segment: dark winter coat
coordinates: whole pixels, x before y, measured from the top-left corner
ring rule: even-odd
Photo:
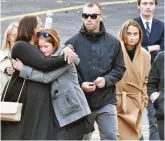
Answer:
[[[85,26],[82,26],[79,33],[74,36],[68,40],[65,44],[69,44],[73,45],[74,48],[80,59],[80,62],[77,69],[78,72],[80,85],[84,82],[92,82],[98,78],[96,77],[104,77],[105,79],[106,86],[103,88],[96,88],[95,92],[90,93],[86,93],[86,97],[90,106],[91,110],[96,110],[108,104],[116,104],[116,99],[115,84],[121,79],[123,75],[125,70],[123,56],[120,42],[114,37],[106,32],[103,23],[101,22],[100,28],[100,32],[96,33],[91,33],[86,30]]]
[[[154,60],[150,71],[148,83],[148,91],[149,97],[152,93],[157,92],[161,93],[160,94],[158,98],[154,101],[154,107],[156,110],[156,112],[155,117],[156,115],[157,119],[159,119],[163,120],[164,118],[164,51],[160,51]]]

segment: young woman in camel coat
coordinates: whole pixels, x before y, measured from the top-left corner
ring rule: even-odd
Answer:
[[[119,37],[122,45],[122,48],[124,59],[126,70],[124,75],[121,81],[116,84],[117,102],[118,119],[119,133],[119,139],[122,140],[138,140],[141,138],[143,138],[142,133],[142,114],[144,110],[147,106],[148,98],[147,93],[147,89],[146,85],[148,80],[148,76],[150,68],[150,62],[151,58],[149,53],[144,49],[141,47],[142,33],[141,29],[137,22],[133,20],[127,20],[129,21],[125,22],[121,29],[119,33]]]

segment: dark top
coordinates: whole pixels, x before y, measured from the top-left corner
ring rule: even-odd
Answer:
[[[80,32],[68,40],[65,44],[72,44],[74,48],[80,59],[80,62],[77,68],[79,79],[80,85],[84,82],[92,82],[98,78],[96,77],[104,77],[105,79],[106,86],[103,88],[96,88],[95,92],[90,93],[86,93],[86,97],[90,106],[92,111],[93,110],[98,109],[108,104],[116,104],[116,98],[115,85],[122,77],[124,73],[125,69],[122,51],[120,42],[114,37],[106,32],[103,24],[101,21],[100,32],[96,33],[88,33],[84,25],[80,30]]]
[[[143,24],[141,17],[136,17],[138,18],[133,19],[138,22],[141,27],[142,31],[143,31],[143,35],[142,46],[147,50],[148,50],[148,46],[153,45],[160,45],[160,51],[164,51],[164,23],[161,21],[157,19],[153,18],[151,31],[150,34],[149,38],[147,37],[144,25]],[[154,59],[159,51],[154,51],[150,53],[151,55],[151,61],[152,63]]]
[[[156,115],[157,119],[162,119],[163,121],[164,117],[164,51],[160,51],[154,60],[152,64],[152,66],[149,74],[148,85],[148,92],[149,96],[154,92],[159,92],[160,94],[158,98],[154,101],[154,106],[156,110]]]
[[[135,48],[132,50],[128,50],[126,46],[126,51],[127,51],[129,58],[130,56],[130,58],[132,62],[135,54],[136,48]]]

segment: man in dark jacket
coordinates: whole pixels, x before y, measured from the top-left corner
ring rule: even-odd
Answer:
[[[79,77],[79,82],[86,96],[89,105],[92,111],[91,119],[94,123],[95,119],[99,127],[100,136],[101,140],[117,140],[118,127],[117,122],[116,100],[116,96],[115,85],[122,77],[124,73],[125,69],[121,46],[120,42],[114,37],[106,32],[104,25],[102,21],[102,9],[100,4],[95,2],[89,2],[84,6],[82,15],[83,21],[83,25],[78,34],[69,39],[65,44],[69,46],[69,44],[73,46],[75,51],[78,55],[80,59],[80,62],[77,68],[78,73]]]
[[[161,140],[164,140],[164,51],[163,51],[159,53],[158,54],[154,60],[150,71],[148,83],[148,93],[150,97],[150,99],[154,105],[155,110],[156,108],[156,113],[155,115],[157,120],[159,135]]]
[[[139,23],[143,32],[143,36],[142,45],[146,50],[150,52],[151,56],[151,61],[152,63],[154,59],[159,51],[163,51],[164,49],[164,23],[154,17],[154,13],[157,3],[158,5],[158,0],[137,0],[137,6],[139,10],[140,14],[140,16],[134,19]],[[159,140],[159,136],[157,127],[156,122],[156,120],[154,116],[154,110],[153,105],[149,100],[147,109],[148,111],[148,117],[150,128],[150,132],[149,139],[152,140]]]

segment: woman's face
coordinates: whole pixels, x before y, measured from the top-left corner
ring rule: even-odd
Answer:
[[[41,32],[43,28],[41,19],[38,17],[37,18],[37,23],[38,21],[37,26],[35,30],[36,34],[38,32]]]
[[[126,47],[129,49],[134,49],[139,40],[139,29],[137,27],[130,25],[128,28],[127,32],[126,43]]]
[[[39,43],[39,47],[41,51],[41,53],[42,51],[45,56],[50,56],[54,53],[55,49],[56,48],[53,48],[52,44],[44,40],[46,39],[43,38],[39,38],[38,45]]]
[[[17,28],[15,26],[10,32],[9,36],[8,37],[9,42],[10,42],[11,46],[11,48],[14,43],[16,38],[17,32]]]
[[[40,18],[38,16],[37,19],[37,28],[36,26],[34,37],[36,43],[38,40],[38,38],[37,33],[42,31],[43,29],[42,22]]]

